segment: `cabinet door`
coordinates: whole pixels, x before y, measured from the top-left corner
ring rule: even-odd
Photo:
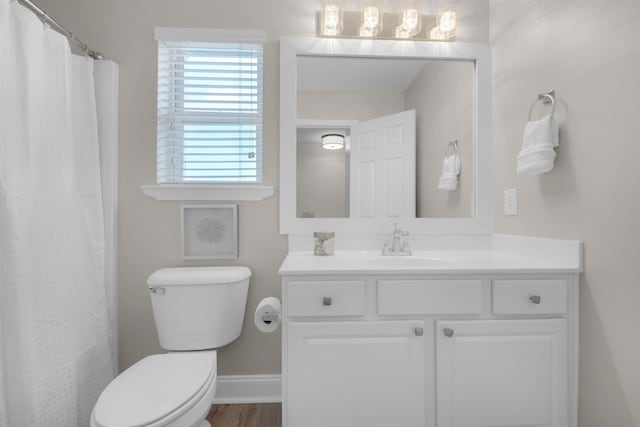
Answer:
[[[338,322],[290,323],[288,331],[288,427],[354,427],[425,426],[425,343],[422,329],[424,325],[422,321],[391,321],[387,322]]]
[[[436,327],[437,353],[437,411],[438,427],[566,427],[568,410],[567,391],[567,352],[566,319],[546,319],[542,320],[525,320],[438,322]]]

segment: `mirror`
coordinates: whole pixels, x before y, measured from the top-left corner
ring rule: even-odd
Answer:
[[[370,57],[321,56],[297,55],[297,117],[296,148],[297,176],[296,213],[298,218],[398,217],[455,218],[475,216],[474,195],[474,85],[475,63],[471,60]],[[451,185],[440,185],[446,155],[457,156],[461,169],[448,174]],[[344,136],[345,144],[331,149],[322,148],[322,135]],[[345,121],[353,124],[344,127]]]
[[[309,233],[322,230],[350,233],[382,233],[395,221],[417,233],[488,233],[492,231],[492,206],[490,132],[490,92],[491,88],[489,46],[482,44],[300,38],[281,39],[280,90],[281,121],[280,174],[281,233],[286,234]],[[331,151],[323,148],[322,139],[338,142]]]

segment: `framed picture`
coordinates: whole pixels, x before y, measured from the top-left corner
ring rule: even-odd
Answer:
[[[181,205],[181,226],[183,259],[187,260],[202,259],[231,259],[238,258],[237,205]]]

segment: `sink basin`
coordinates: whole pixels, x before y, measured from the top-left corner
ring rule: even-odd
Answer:
[[[451,263],[440,258],[419,256],[379,256],[375,257],[367,258],[364,261],[368,264],[372,264],[384,267],[423,267],[443,265],[449,264]]]

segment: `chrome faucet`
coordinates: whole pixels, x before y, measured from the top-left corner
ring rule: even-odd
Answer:
[[[412,254],[408,242],[405,238],[409,235],[408,231],[404,229],[398,228],[398,223],[394,223],[394,229],[391,241],[387,240],[385,241],[382,253],[383,256],[408,256]]]

